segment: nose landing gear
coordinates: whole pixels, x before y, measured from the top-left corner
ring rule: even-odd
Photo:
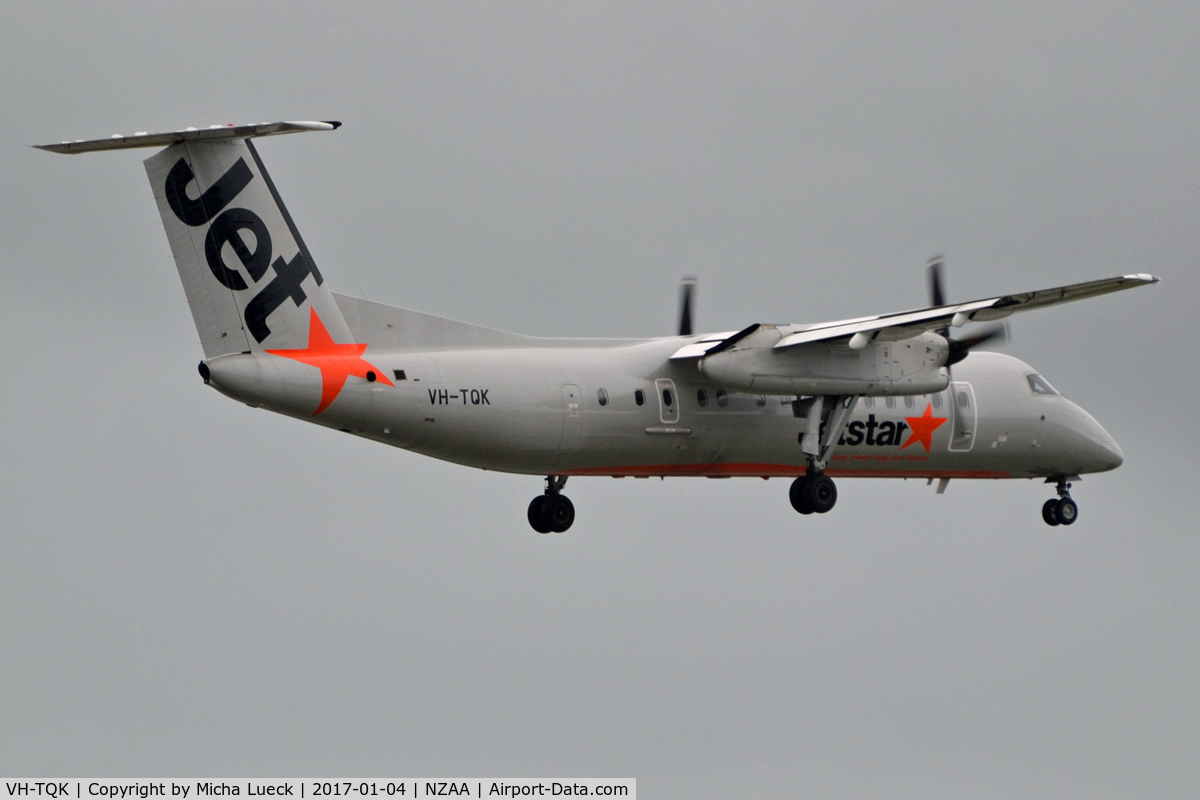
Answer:
[[[1052,498],[1043,503],[1042,514],[1045,523],[1051,526],[1064,525],[1072,525],[1078,517],[1078,505],[1070,498],[1069,491],[1073,484],[1067,482],[1066,478],[1058,478],[1057,483],[1058,498]]]
[[[536,496],[529,505],[527,515],[530,526],[539,533],[562,533],[569,529],[573,523],[575,516],[573,504],[561,491],[568,479],[564,476],[546,476],[546,489],[543,495]]]

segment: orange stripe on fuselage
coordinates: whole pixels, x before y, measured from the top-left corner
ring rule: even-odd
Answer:
[[[569,476],[725,477],[795,477],[806,473],[806,466],[787,464],[752,464],[697,464],[608,467],[593,467],[559,471],[554,474]],[[987,470],[919,469],[882,469],[871,470],[830,467],[824,471],[831,477],[919,478],[1003,479],[1012,477],[1011,473]]]

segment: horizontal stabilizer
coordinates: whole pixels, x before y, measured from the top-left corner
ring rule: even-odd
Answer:
[[[114,134],[107,139],[64,141],[56,144],[34,145],[39,149],[62,154],[76,154],[86,152],[165,146],[187,141],[209,142],[313,131],[331,131],[340,127],[342,123],[338,121],[294,121],[240,125],[214,125],[204,129],[190,128],[179,131],[160,133],[139,132],[129,136]]]

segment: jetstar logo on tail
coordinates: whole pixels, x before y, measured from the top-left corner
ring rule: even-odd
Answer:
[[[252,210],[235,206],[226,208],[256,176],[241,157],[214,183],[194,200],[187,195],[187,186],[196,179],[192,167],[181,157],[170,170],[164,185],[165,197],[176,217],[191,228],[200,227],[211,222],[205,237],[204,249],[206,261],[215,278],[228,289],[239,292],[250,288],[243,274],[225,263],[223,251],[228,244],[255,286],[265,277],[269,266],[276,274],[246,305],[244,313],[246,327],[259,344],[271,334],[266,318],[290,297],[298,309],[308,297],[300,284],[310,274],[318,287],[322,285],[323,277],[303,248],[289,261],[280,255],[272,261],[272,239],[266,223]],[[247,245],[246,230],[252,235],[253,250]]]
[[[308,347],[304,349],[268,350],[264,352],[292,359],[320,369],[322,381],[322,394],[320,403],[313,416],[321,413],[335,400],[350,375],[370,381],[379,380],[388,385],[395,386],[382,371],[361,357],[368,344],[336,344],[321,321],[315,309],[311,309]]]
[[[948,418],[936,418],[932,416],[932,405],[928,404],[924,414],[919,417],[906,417],[906,421],[913,433],[900,449],[905,449],[916,442],[920,442],[929,454],[931,447],[931,443],[933,432],[946,422]]]

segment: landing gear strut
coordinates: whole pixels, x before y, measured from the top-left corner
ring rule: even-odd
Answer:
[[[570,528],[575,518],[573,503],[561,492],[568,478],[564,476],[547,476],[545,493],[535,497],[529,505],[527,515],[529,523],[534,530],[543,534],[564,532]]]
[[[1042,506],[1042,515],[1045,522],[1050,526],[1065,525],[1072,525],[1076,520],[1079,514],[1077,504],[1070,498],[1069,491],[1072,485],[1064,478],[1057,478],[1057,492],[1060,497],[1047,500]]]

